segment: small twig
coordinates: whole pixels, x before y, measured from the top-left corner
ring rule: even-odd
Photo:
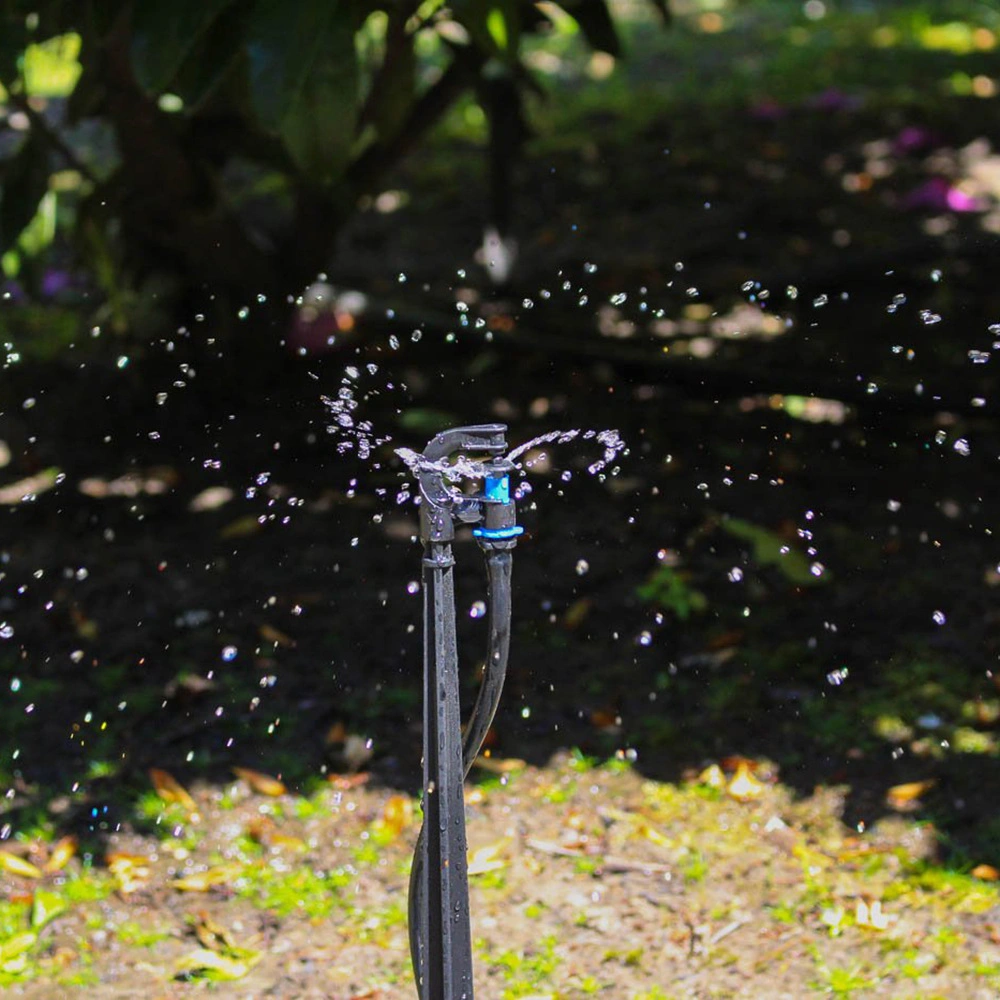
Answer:
[[[539,852],[552,855],[580,859],[590,858],[594,860],[602,871],[615,873],[636,871],[652,873],[670,873],[670,866],[660,863],[635,860],[614,856],[606,856],[602,857],[576,849],[566,848],[556,843],[529,838],[525,843],[530,848]]]
[[[708,944],[713,946],[736,931],[749,921],[747,918],[734,920],[717,931],[709,938]]]
[[[98,179],[86,164],[81,161],[74,150],[66,142],[30,104],[26,97],[21,93],[8,92],[8,99],[11,105],[26,116],[32,128],[36,129],[46,142],[59,153],[70,167],[80,173],[86,180],[95,185],[98,183]]]

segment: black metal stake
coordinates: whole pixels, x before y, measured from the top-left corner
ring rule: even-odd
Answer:
[[[421,493],[421,539],[423,543],[424,643],[423,826],[419,835],[411,874],[409,912],[411,956],[420,1000],[473,1000],[473,977],[463,782],[492,722],[502,689],[509,651],[511,552],[522,529],[514,525],[515,511],[509,492],[510,464],[501,457],[506,448],[504,425],[486,425],[449,430],[435,437],[423,452],[424,466],[419,474]],[[462,746],[452,549],[455,517],[466,523],[484,523],[473,531],[486,556],[490,615],[487,659],[483,679]],[[483,494],[468,497],[446,485],[447,458],[456,453],[485,457]]]

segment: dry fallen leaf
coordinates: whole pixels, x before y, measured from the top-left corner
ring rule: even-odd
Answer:
[[[937,784],[935,779],[927,779],[927,780],[905,783],[893,786],[888,791],[886,797],[887,805],[899,811],[911,811],[919,807],[919,799]]]
[[[726,781],[724,773],[721,767],[717,764],[711,764],[702,771],[698,776],[697,783],[716,789],[720,790],[725,787]]]
[[[278,779],[266,774],[250,769],[239,767],[233,767],[232,770],[235,775],[246,782],[254,792],[268,796],[275,797],[285,794],[286,786]]]
[[[370,773],[366,772],[347,775],[331,774],[327,777],[328,782],[336,789],[340,791],[348,791],[365,785],[370,779]]]
[[[175,966],[177,977],[183,977],[201,974],[213,978],[225,980],[236,980],[246,976],[259,959],[260,955],[252,955],[247,957],[235,958],[204,948],[200,948],[178,959]]]
[[[257,515],[246,515],[227,524],[220,532],[220,537],[224,540],[246,537],[257,533],[262,529],[262,525]]]
[[[30,862],[18,856],[5,851],[0,851],[0,868],[11,874],[26,878],[39,879],[43,876],[43,871]]]
[[[563,619],[565,627],[572,630],[578,627],[585,620],[592,608],[594,602],[589,598],[580,598],[571,605],[566,611]]]
[[[527,767],[527,761],[515,758],[493,758],[487,755],[481,755],[474,761],[474,766],[490,773],[502,775],[517,772],[523,770]]]
[[[128,854],[121,852],[115,852],[107,855],[106,860],[107,867],[118,883],[119,890],[122,894],[127,895],[141,888],[150,878],[152,873],[149,863],[149,858],[145,856]]]
[[[876,900],[869,903],[864,900],[858,900],[856,907],[855,921],[858,926],[868,927],[875,930],[885,930],[889,925],[891,918],[882,911],[881,902]]]
[[[167,771],[156,768],[151,768],[148,773],[154,788],[159,797],[168,803],[177,803],[190,813],[196,813],[197,805],[187,790]]]
[[[239,867],[232,865],[219,865],[174,880],[170,885],[176,890],[188,892],[206,892],[217,886],[224,884],[232,880],[239,872]]]
[[[77,851],[78,842],[76,837],[71,835],[62,837],[53,847],[50,856],[43,866],[43,870],[47,875],[62,870]]]
[[[383,828],[395,838],[413,822],[413,802],[408,796],[397,794],[391,796],[383,809],[382,820]]]
[[[987,881],[996,881],[1000,880],[1000,871],[992,865],[986,864],[979,864],[972,869],[970,873],[973,877]]]
[[[266,623],[259,625],[258,631],[261,637],[264,641],[271,643],[284,648],[293,648],[297,645],[294,639],[280,630]]]
[[[507,862],[499,857],[501,853],[510,843],[509,837],[488,845],[473,851],[468,863],[468,876],[479,875],[502,869],[507,866]]]
[[[219,952],[224,952],[237,948],[236,943],[228,931],[212,919],[206,911],[200,911],[194,927],[195,934],[201,944],[207,949]]]
[[[764,793],[766,786],[754,776],[750,762],[741,759],[737,765],[735,774],[728,784],[726,791],[733,798],[741,802],[748,802],[758,798]]]

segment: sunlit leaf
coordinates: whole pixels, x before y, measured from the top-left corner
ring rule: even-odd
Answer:
[[[186,892],[209,892],[212,888],[231,882],[239,873],[240,869],[234,865],[219,865],[208,869],[175,879],[171,884],[172,888]]]
[[[389,797],[383,809],[382,818],[382,824],[388,833],[396,837],[413,822],[413,803],[409,796],[396,794]]]
[[[876,930],[885,930],[889,925],[892,918],[883,912],[881,902],[877,900],[870,903],[864,900],[858,900],[855,915],[855,923],[859,926],[866,927]]]
[[[474,766],[490,773],[502,775],[519,772],[527,767],[527,762],[518,758],[494,758],[487,755],[483,755],[476,758]]]
[[[470,854],[468,865],[468,875],[472,876],[484,874],[488,872],[500,870],[508,866],[508,862],[500,857],[501,853],[508,847],[510,842],[509,838],[505,838],[492,844],[477,849]]]
[[[0,869],[14,875],[26,878],[39,879],[43,877],[43,871],[30,862],[18,856],[5,851],[0,851]]]
[[[287,791],[286,786],[278,779],[258,771],[241,767],[232,767],[233,773],[247,783],[257,793],[273,797],[281,796]]]
[[[207,978],[228,981],[237,980],[245,977],[259,960],[259,955],[242,958],[233,958],[206,948],[199,948],[177,960],[175,967],[177,977],[203,976]]]
[[[120,893],[127,895],[143,887],[150,880],[152,873],[149,858],[141,855],[133,855],[122,852],[114,852],[107,855],[106,860],[107,867],[117,881]]]
[[[5,971],[14,971],[8,967],[8,963],[20,958],[33,947],[37,940],[37,933],[33,931],[26,931],[16,934],[0,943],[0,967]]]
[[[937,784],[935,779],[927,779],[927,780],[905,783],[893,786],[887,792],[886,801],[892,808],[902,811],[906,811],[918,807],[920,798]]]
[[[31,926],[35,929],[39,929],[64,912],[69,908],[69,904],[55,893],[40,889],[35,892],[32,903],[31,916]]]
[[[712,764],[707,767],[699,774],[697,779],[698,783],[716,789],[720,790],[724,788],[726,784],[726,780],[725,775],[721,767],[717,764]]]
[[[754,775],[750,763],[742,759],[738,765],[735,773],[726,788],[727,794],[738,801],[747,802],[761,797],[767,786],[758,780]]]
[[[327,779],[334,788],[340,791],[345,791],[352,790],[367,784],[370,779],[370,773],[365,772],[347,775],[330,774]]]
[[[195,934],[201,944],[207,949],[218,952],[231,952],[239,947],[226,928],[214,921],[208,913],[201,911],[194,926]]]
[[[179,804],[190,813],[197,812],[197,805],[187,790],[167,771],[157,768],[151,768],[148,773],[154,788],[159,797],[166,802]]]
[[[59,477],[59,469],[52,468],[1,487],[0,488],[0,504],[11,506],[15,506],[44,492],[55,486]]]
[[[76,836],[68,835],[60,839],[53,847],[50,855],[43,867],[43,871],[47,874],[62,870],[77,852],[78,842]]]

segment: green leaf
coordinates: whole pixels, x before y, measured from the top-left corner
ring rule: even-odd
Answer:
[[[332,25],[338,24],[351,34],[351,48],[353,64],[353,37],[346,14],[335,0],[301,0],[293,4],[278,0],[258,0],[249,16],[246,31],[246,45],[250,66],[250,89],[253,108],[257,118],[263,127],[271,131],[279,131],[283,122],[300,102],[308,79],[316,75],[316,63],[329,64],[331,54],[323,50],[329,39]]]
[[[731,535],[739,539],[750,543],[753,549],[753,559],[762,566],[775,566],[791,582],[803,586],[820,584],[828,581],[829,576],[828,572],[819,577],[813,574],[811,561],[801,552],[788,546],[786,542],[777,534],[767,529],[738,518],[728,518],[722,522],[722,528]]]
[[[173,0],[168,4],[138,0],[133,10],[131,58],[137,81],[148,93],[159,94],[168,87],[201,37],[210,27],[223,10],[230,6],[233,0]]]
[[[68,904],[58,894],[42,889],[37,889],[34,894],[31,913],[31,926],[34,930],[38,930],[63,913],[68,909]]]
[[[362,117],[363,124],[373,124],[379,137],[384,140],[398,131],[414,101],[416,85],[416,56],[413,36],[406,33],[404,20],[398,22],[390,20],[385,41],[385,56],[374,77]]]
[[[621,54],[620,42],[609,10],[605,0],[561,0],[560,6],[576,20],[589,44],[595,49],[606,52],[616,57]]]
[[[332,19],[321,39],[321,43],[299,90],[279,121],[279,133],[293,162],[306,177],[319,184],[328,184],[342,173],[349,161],[354,143],[358,109],[358,75],[353,26],[344,18]]]
[[[35,216],[39,205],[48,190],[49,170],[49,159],[45,141],[35,130],[30,130],[19,150],[0,165],[0,254],[12,247]]]

